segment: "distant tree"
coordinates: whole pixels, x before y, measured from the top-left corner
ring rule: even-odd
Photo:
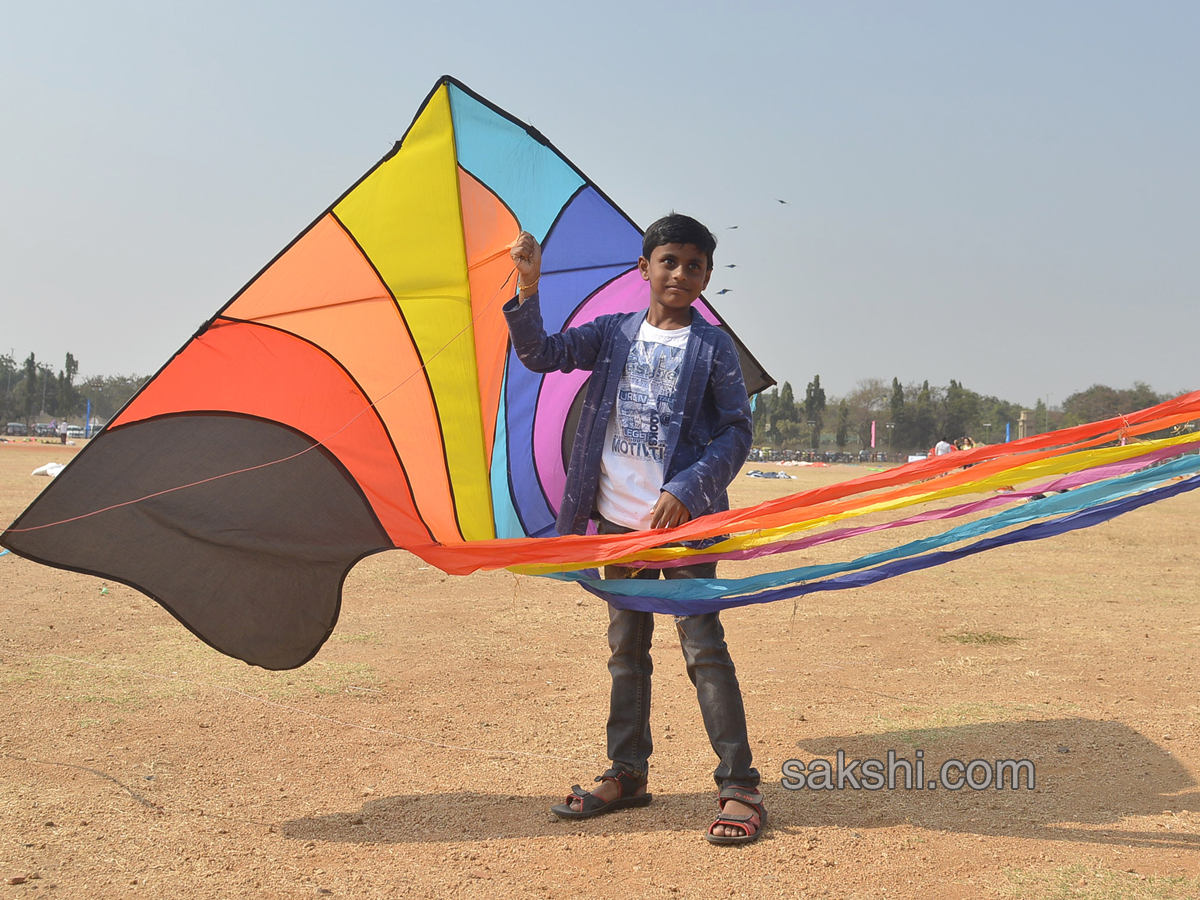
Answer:
[[[838,421],[835,442],[840,451],[844,450],[848,441],[848,434],[850,427],[850,409],[846,399],[842,398],[838,405]]]
[[[102,421],[108,421],[148,379],[143,376],[93,376],[84,381],[78,389],[81,402],[91,400],[91,414]]]
[[[37,393],[36,389],[38,370],[35,354],[31,352],[23,364],[24,415],[26,427],[30,426],[35,415],[34,408],[37,402]]]
[[[778,396],[774,403],[774,409],[772,415],[772,431],[779,447],[784,448],[796,445],[800,440],[800,427],[793,389],[789,381],[785,381],[779,391]]]
[[[837,408],[835,439],[840,449],[853,442],[856,434],[862,448],[870,447],[871,423],[876,422],[879,445],[901,453],[925,451],[943,437],[952,441],[965,437],[993,443],[1003,441],[1008,429],[1015,440],[1021,412],[1030,407],[989,395],[981,395],[952,378],[947,387],[931,386],[928,380],[906,384],[893,377],[890,388],[881,378],[861,379],[853,391],[843,397],[827,400]],[[789,381],[780,388],[761,394],[755,416],[755,440],[776,447],[816,446],[824,425],[825,393],[818,374],[809,382],[803,402],[797,404]],[[1031,434],[1109,418],[1151,406],[1177,395],[1157,393],[1145,382],[1135,382],[1130,389],[1120,390],[1098,384],[1068,397],[1060,407],[1047,409],[1045,398],[1038,400],[1028,419]],[[806,426],[809,420],[818,424],[813,428]]]
[[[898,379],[894,377],[889,402],[889,409],[894,426],[891,440],[895,449],[903,451],[911,447],[911,416],[906,400],[904,388]]]
[[[40,415],[58,415],[59,399],[59,379],[55,375],[53,368],[49,364],[38,363],[38,383],[40,394],[38,405]]]
[[[981,430],[976,437],[987,442],[1002,442],[1007,428],[1015,435],[1016,424],[1019,420],[1021,406],[992,396],[980,397],[979,426]]]
[[[1031,435],[1041,434],[1050,430],[1049,425],[1049,419],[1047,406],[1043,399],[1039,397],[1032,412],[1032,421],[1029,421],[1028,432]]]
[[[1158,404],[1170,399],[1170,395],[1157,393],[1147,384],[1136,380],[1129,391],[1123,392],[1122,403],[1128,403],[1131,407],[1130,411],[1138,411]]]
[[[775,402],[778,396],[778,388],[772,388],[771,390],[763,391],[752,398],[753,412],[754,443],[760,445],[772,443],[770,435],[771,416]]]
[[[58,378],[56,403],[54,409],[55,414],[60,417],[69,417],[78,414],[78,395],[74,387],[74,380],[78,373],[78,362],[69,351],[65,358],[64,369],[59,373]]]
[[[1074,425],[1097,421],[1132,412],[1163,402],[1169,396],[1157,394],[1145,382],[1135,382],[1130,390],[1118,390],[1105,385],[1095,384],[1085,390],[1068,396],[1062,403],[1063,424],[1068,427]]]
[[[15,401],[14,386],[19,387],[20,380],[14,356],[10,353],[0,356],[0,378],[4,386],[3,400],[0,404],[0,426],[2,426],[13,418],[18,415],[18,408]]]
[[[870,447],[871,424],[873,421],[877,422],[877,430],[880,435],[889,419],[889,390],[881,378],[859,380],[854,390],[844,398],[849,408],[850,430],[857,434],[862,449]]]
[[[764,390],[750,399],[754,408],[753,412],[756,425],[759,419],[768,418],[772,411],[774,403],[778,396],[778,388],[772,388],[769,390]]]
[[[965,388],[953,378],[946,390],[945,403],[944,432],[951,441],[969,436],[977,429],[979,422],[980,397],[976,393]]]
[[[784,421],[796,421],[796,407],[793,389],[789,381],[785,381],[779,391],[774,413],[777,419]]]
[[[897,415],[901,413],[905,404],[905,397],[903,387],[897,378],[893,378],[890,400],[890,407],[893,415]]]
[[[920,450],[932,447],[941,436],[937,434],[938,418],[933,395],[928,380],[925,380],[917,394],[913,407],[911,426],[911,448]]]
[[[803,443],[803,431],[804,427],[800,422],[789,420],[779,420],[776,424],[776,431],[780,448],[785,449],[791,449]]]
[[[804,406],[806,419],[806,423],[811,423],[811,449],[818,449],[823,425],[823,417],[826,406],[826,399],[825,392],[820,384],[820,377],[818,373],[807,386]]]

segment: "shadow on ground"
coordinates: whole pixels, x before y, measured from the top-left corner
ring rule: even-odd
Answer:
[[[1194,777],[1168,750],[1120,722],[1073,718],[1069,719],[989,722],[961,726],[813,738],[798,743],[796,758],[808,762],[815,758],[836,759],[837,750],[843,750],[846,760],[876,758],[886,761],[889,748],[899,757],[914,761],[917,748],[923,750],[926,782],[936,778],[939,767],[948,760],[973,761],[1032,760],[1036,774],[1035,788],[990,787],[983,790],[818,790],[780,791],[776,825],[835,826],[866,828],[904,823],[932,830],[1047,840],[1063,840],[1127,846],[1200,849],[1200,835],[1179,832],[1179,825],[1195,830],[1191,823],[1163,813],[1200,812],[1200,797]],[[1153,831],[1128,830],[1119,823],[1134,816],[1160,818]],[[983,781],[983,768],[976,770],[977,781]],[[904,778],[902,770],[897,771],[897,784]]]
[[[280,826],[286,836],[302,840],[373,843],[453,842],[538,837],[565,837],[577,832],[595,835],[608,832],[645,833],[660,831],[691,831],[712,820],[716,810],[715,793],[657,794],[650,807],[621,811],[583,821],[562,821],[549,812],[550,806],[563,801],[563,796],[519,796],[460,792],[394,796],[366,802],[360,811],[289,820]]]
[[[1168,751],[1121,723],[1081,719],[984,723],[942,728],[813,738],[801,742],[794,756],[807,763],[816,758],[834,759],[841,749],[847,760],[886,759],[888,749],[910,762],[923,749],[927,782],[947,759],[1029,759],[1035,764],[1035,788],[970,790],[785,790],[774,771],[763,782],[771,821],[767,835],[824,826],[866,829],[906,824],[927,830],[1020,838],[1128,846],[1200,850],[1200,835],[1176,830],[1191,824],[1163,812],[1200,811],[1200,795],[1194,778]],[[606,833],[693,832],[709,823],[716,808],[713,793],[658,793],[651,806],[578,822],[560,821],[548,811],[562,796],[500,795],[460,792],[395,796],[367,801],[359,810],[287,821],[280,828],[293,839],[358,843],[447,842]],[[1159,817],[1154,830],[1130,830],[1119,823],[1131,817]]]

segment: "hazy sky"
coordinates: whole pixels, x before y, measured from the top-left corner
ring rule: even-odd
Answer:
[[[744,341],[778,379],[802,387],[817,372],[831,395],[868,376],[949,382],[1031,405],[1048,395],[1052,405],[1097,381],[1122,388],[1142,379],[1161,391],[1199,387],[1200,305],[1200,4],[1072,2],[605,3],[343,2],[5,4],[0,29],[0,353],[35,354],[57,366],[73,351],[84,374],[152,373],[269,259],[390,148],[440,74],[448,73],[542,131],[642,226],[672,208],[705,220],[721,239],[710,295]]]

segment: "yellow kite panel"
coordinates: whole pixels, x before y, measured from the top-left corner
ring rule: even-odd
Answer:
[[[461,217],[453,129],[446,86],[436,92],[393,156],[380,165],[334,208],[334,212],[366,254],[397,301],[424,364],[439,417],[458,519],[464,537],[470,541],[494,537],[482,414],[480,404],[468,272]]]

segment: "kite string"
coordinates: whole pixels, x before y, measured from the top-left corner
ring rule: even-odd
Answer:
[[[162,675],[123,665],[102,664],[79,658],[56,654],[29,654],[5,649],[0,652],[0,656],[7,655],[34,660],[56,659],[94,668],[127,671],[149,678],[224,691],[258,703],[306,716],[344,727],[361,730],[448,750],[492,754],[500,754],[581,764],[585,761],[560,756],[505,749],[484,748],[447,744],[394,731],[389,729],[349,722],[301,708],[260,697],[228,686],[215,683]]]
[[[148,494],[144,496],[114,504],[82,514],[43,524],[21,528],[9,528],[3,533],[26,533],[70,523],[178,491],[198,486],[225,478],[266,468],[293,460],[328,443],[352,425],[361,417],[401,388],[418,374],[426,370],[429,364],[472,328],[506,290],[507,285],[518,274],[515,266],[490,298],[466,326],[447,340],[445,344],[427,358],[422,359],[421,364],[392,388],[368,404],[335,431],[300,451],[285,457],[213,476]],[[504,251],[499,251],[482,262],[489,262],[499,258]]]

